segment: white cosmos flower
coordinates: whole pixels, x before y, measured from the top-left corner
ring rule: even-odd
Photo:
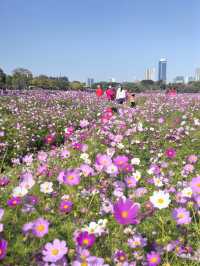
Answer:
[[[0,223],[0,232],[3,232],[4,225]]]
[[[191,188],[189,187],[184,188],[181,192],[182,196],[184,197],[191,198],[192,197],[192,193],[193,193]]]
[[[122,143],[118,143],[117,146],[119,149],[123,149],[124,148],[124,144]]]
[[[28,192],[28,191],[25,187],[17,186],[19,187],[15,187],[13,190],[12,196],[13,195],[15,197],[24,197]]]
[[[168,193],[164,191],[160,190],[158,191],[154,191],[153,195],[150,197],[150,201],[153,205],[155,207],[159,209],[163,209],[168,207],[170,203],[171,202],[169,193]]]
[[[131,175],[137,180],[135,181],[139,181],[141,178],[141,174],[138,170],[136,171]]]
[[[131,164],[135,165],[139,165],[140,163],[140,159],[138,158],[134,158],[131,160]]]
[[[82,153],[80,157],[82,160],[87,160],[89,158],[89,154],[85,153]]]
[[[31,178],[31,179],[26,180],[28,181],[23,181],[20,185],[20,187],[28,189],[31,189],[35,184],[35,180]]]
[[[84,161],[85,163],[90,165],[91,164],[91,160],[89,159],[85,159]]]
[[[153,179],[155,186],[160,187],[164,186],[163,185],[162,180],[159,179],[161,178],[154,177]]]
[[[45,182],[41,184],[40,187],[40,191],[46,194],[49,194],[53,192],[53,183],[51,182]]]

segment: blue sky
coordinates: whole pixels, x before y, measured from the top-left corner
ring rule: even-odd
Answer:
[[[158,60],[163,56],[168,59],[168,80],[177,75],[193,75],[195,67],[200,67],[200,21],[199,17],[200,5],[200,0],[97,0],[0,0],[0,66],[9,74],[15,67],[24,67],[29,69],[36,75],[40,73],[51,75],[66,75],[71,80],[84,80],[88,77],[92,77],[96,80],[106,80],[114,76],[118,81],[127,80],[131,81],[135,78],[143,79],[145,67],[158,67]]]

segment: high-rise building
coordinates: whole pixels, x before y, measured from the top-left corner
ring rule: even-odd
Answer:
[[[200,68],[197,68],[195,71],[195,79],[196,81],[200,81]]]
[[[185,80],[184,76],[176,76],[174,80],[174,83],[178,83],[176,84],[180,83],[181,83],[181,84],[185,82]]]
[[[155,68],[147,68],[145,71],[145,75],[144,79],[147,80],[153,80],[154,82],[155,78]]]
[[[195,77],[193,76],[186,76],[185,79],[185,83],[187,83],[195,81]]]
[[[116,79],[115,78],[111,78],[107,81],[112,83],[116,82]]]
[[[91,88],[94,83],[94,79],[92,78],[88,78],[87,81],[87,86]]]
[[[167,59],[165,58],[161,58],[159,62],[158,73],[158,80],[161,81],[166,82],[167,80]]]

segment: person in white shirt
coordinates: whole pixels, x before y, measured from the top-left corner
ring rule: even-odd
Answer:
[[[120,87],[118,87],[116,95],[116,99],[117,103],[122,104],[124,103],[126,97],[126,93],[125,90]]]

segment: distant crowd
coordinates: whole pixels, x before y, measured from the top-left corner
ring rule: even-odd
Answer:
[[[109,101],[116,101],[116,103],[120,104],[124,104],[125,102],[129,104],[130,106],[130,107],[134,108],[136,104],[135,101],[135,93],[131,92],[129,92],[121,87],[122,86],[118,86],[117,88],[111,86],[111,85],[104,91],[101,86],[102,85],[98,85],[96,91],[97,98],[98,97],[102,97],[104,94],[104,92],[106,96]]]

